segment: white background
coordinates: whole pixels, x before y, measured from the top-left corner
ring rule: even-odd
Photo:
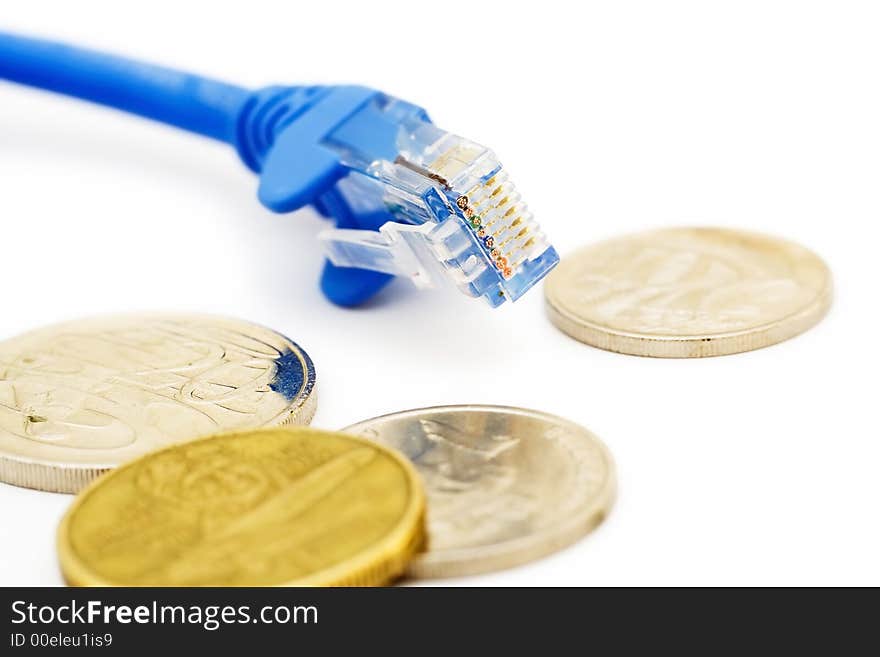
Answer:
[[[315,426],[334,429],[382,413],[428,405],[476,402],[528,406],[572,418],[603,437],[619,462],[620,500],[604,526],[573,547],[525,567],[451,583],[498,585],[880,584],[880,432],[877,419],[880,233],[880,12],[869,2],[609,2],[605,3],[327,2],[226,3],[5,1],[0,26],[90,45],[246,84],[355,81],[426,106],[437,124],[496,149],[562,255],[600,238],[666,225],[707,224],[761,230],[794,239],[820,252],[834,271],[837,294],[831,314],[818,327],[786,343],[749,354],[702,360],[653,360],[607,353],[579,344],[556,331],[544,317],[540,289],[495,311],[455,293],[420,292],[399,281],[367,308],[344,311],[325,302],[316,285],[321,260],[314,238],[322,223],[312,213],[278,217],[262,209],[255,198],[256,181],[226,146],[93,106],[0,83],[1,336],[9,336],[52,322],[96,313],[162,309],[230,314],[265,324],[290,335],[310,352],[317,366],[320,394]],[[0,485],[0,585],[60,584],[54,545],[55,526],[71,498]]]

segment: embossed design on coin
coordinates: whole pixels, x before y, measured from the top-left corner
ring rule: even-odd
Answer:
[[[368,420],[344,429],[400,451],[412,460],[424,482],[428,501],[428,551],[414,558],[407,572],[415,577],[446,577],[473,574],[514,566],[546,555],[567,546],[594,528],[609,511],[615,492],[614,468],[609,454],[600,441],[586,429],[561,418],[529,410],[492,406],[449,406],[406,411]]]
[[[216,436],[172,446],[120,467],[94,483],[78,497],[59,527],[59,557],[65,580],[74,585],[240,586],[301,585],[381,585],[400,575],[416,550],[424,544],[424,495],[415,469],[401,456],[375,443],[353,436],[301,427],[265,429]]]
[[[674,228],[628,236],[586,247],[565,258],[548,277],[545,286],[546,309],[551,320],[562,331],[587,344],[617,352],[654,357],[703,357],[735,353],[769,346],[799,334],[817,323],[828,310],[832,296],[832,277],[826,265],[815,253],[790,242],[759,234],[715,228]]]
[[[222,431],[288,423],[307,424],[315,411],[314,369],[309,358],[296,344],[269,329],[237,320],[206,316],[138,315],[82,320],[42,329],[0,343],[0,481],[57,492],[75,492],[99,473],[122,462],[166,445]]]

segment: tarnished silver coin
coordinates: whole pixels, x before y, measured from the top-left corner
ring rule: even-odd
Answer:
[[[0,343],[0,480],[16,485],[56,492],[76,492],[101,472],[158,448],[213,433],[289,423],[309,424],[316,406],[314,368],[308,355],[289,339],[269,329],[243,321],[218,317],[158,314],[106,317],[76,321],[37,330]]]
[[[761,348],[791,338],[816,324],[828,311],[832,297],[832,276],[827,266],[816,254],[792,242],[751,232],[698,227],[665,229],[627,236],[588,246],[566,257],[548,277],[545,286],[546,307],[549,318],[559,329],[582,342],[611,351],[644,356],[686,358],[724,355]]]
[[[424,481],[428,502],[428,549],[412,561],[407,573],[416,577],[429,578],[468,575],[506,568],[545,556],[576,541],[600,523],[610,509],[615,495],[614,464],[605,446],[587,429],[564,419],[536,411],[506,407],[466,405],[411,410],[375,418],[348,427],[342,431],[366,437],[403,452],[412,460]]]

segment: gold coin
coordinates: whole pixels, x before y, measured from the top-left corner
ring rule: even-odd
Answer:
[[[675,358],[716,356],[757,349],[789,339],[816,324],[828,310],[832,296],[832,277],[825,263],[812,252],[796,244],[760,234],[716,228],[672,228],[623,237],[583,248],[564,259],[548,277],[545,287],[546,308],[551,321],[564,332],[578,340],[603,349],[635,355]]]
[[[166,445],[222,431],[288,423],[308,424],[316,407],[314,368],[307,354],[286,337],[260,326],[238,320],[206,316],[172,315],[132,315],[81,320],[38,330],[0,343],[0,481],[55,492],[76,492],[104,470]]]
[[[399,575],[424,540],[424,498],[418,476],[406,459],[374,443],[352,436],[306,428],[278,428],[220,435],[163,449],[109,472],[80,494],[61,522],[58,537],[60,564],[66,581],[71,585],[177,586],[382,585]]]
[[[583,427],[564,419],[536,411],[506,407],[469,405],[417,409],[371,419],[344,429],[402,452],[412,460],[422,478],[428,500],[428,550],[414,558],[407,571],[409,575],[426,578],[468,575],[502,569],[530,561],[564,548],[591,531],[608,514],[616,493],[613,461],[601,441]]]

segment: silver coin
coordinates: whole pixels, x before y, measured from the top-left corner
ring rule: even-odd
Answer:
[[[239,320],[207,316],[149,314],[86,319],[40,329],[0,343],[0,482],[55,492],[76,492],[99,474],[119,464],[164,446],[225,430],[246,429],[290,423],[309,424],[316,406],[314,368],[307,354],[286,337],[263,327]]]
[[[613,239],[583,248],[564,259],[548,277],[545,287],[546,310],[550,319],[560,330],[587,344],[612,351],[643,356],[678,358],[711,357],[758,349],[786,340],[812,327],[828,312],[832,298],[832,276],[827,266],[815,253],[786,240],[744,231],[703,227],[662,229]]]
[[[402,452],[412,460],[424,481],[428,502],[428,548],[410,564],[408,575],[425,578],[463,576],[506,568],[542,557],[574,542],[597,526],[609,511],[615,496],[615,476],[611,455],[599,439],[583,427],[561,418],[532,410],[495,406],[466,405],[418,409],[382,416],[347,427],[343,431],[367,437]]]

